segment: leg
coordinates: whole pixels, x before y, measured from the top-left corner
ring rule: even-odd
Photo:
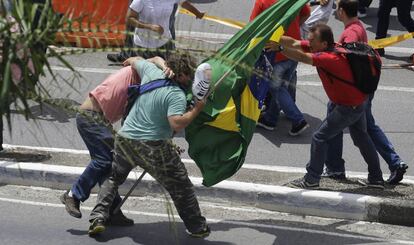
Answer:
[[[147,144],[147,147],[151,149],[145,160],[150,164],[146,164],[141,161],[137,163],[154,177],[169,193],[173,201],[180,216],[188,230],[192,233],[200,232],[206,228],[206,219],[202,216],[197,199],[194,192],[193,186],[190,180],[186,169],[172,145],[169,141],[162,141],[162,143],[158,143],[158,145],[151,145]]]
[[[102,118],[97,113],[85,111],[86,115],[84,116],[78,113],[76,117],[77,126],[78,130],[90,153],[91,160],[87,167],[74,184],[71,190],[74,197],[78,200],[83,201],[87,200],[93,187],[98,183],[101,185],[108,176],[110,172],[113,158],[112,154],[113,144],[113,137],[110,128],[104,123]]]
[[[387,36],[387,32],[389,25],[389,20],[391,9],[393,8],[394,4],[394,0],[380,0],[379,8],[377,14],[378,19],[377,26],[376,35],[376,39],[379,39],[384,38]]]
[[[318,183],[323,170],[324,162],[325,164],[328,148],[328,141],[337,135],[356,120],[355,118],[359,116],[352,112],[351,107],[344,106],[340,106],[336,105],[332,111],[322,123],[317,131],[313,134],[311,146],[311,153],[310,160],[307,165],[307,173],[305,176],[305,181],[312,183]]]
[[[328,146],[327,157],[325,163],[327,170],[328,173],[345,173],[345,165],[344,167],[345,162],[343,158],[342,159],[343,147],[343,132],[341,131],[340,133],[333,138],[328,141]],[[328,114],[333,110],[335,106],[332,102],[328,102],[327,109],[327,114]]]
[[[398,19],[401,24],[402,25],[406,28],[408,32],[414,32],[414,21],[411,16],[411,14],[412,0],[398,0],[397,3],[397,7]]]
[[[376,125],[375,120],[372,114],[372,101],[375,95],[371,94],[368,102],[366,110],[367,130],[368,133],[375,146],[375,147],[378,152],[387,163],[391,172],[397,169],[402,161],[401,157],[396,153],[392,143],[388,139],[380,127]]]
[[[112,165],[112,170],[109,178],[104,181],[99,192],[96,205],[92,211],[89,219],[91,222],[96,219],[100,219],[107,220],[110,214],[110,210],[115,198],[118,194],[118,189],[119,185],[123,184],[127,177],[130,172],[134,166],[129,158],[131,156],[134,154],[131,145],[127,144],[130,141],[122,141],[117,139],[115,150],[115,157],[114,161]]]
[[[358,147],[365,161],[368,165],[368,181],[383,181],[382,173],[380,167],[379,159],[374,145],[366,130],[367,128],[366,116],[365,113],[362,113],[362,116],[353,124],[349,128],[351,137],[354,143],[354,145]]]

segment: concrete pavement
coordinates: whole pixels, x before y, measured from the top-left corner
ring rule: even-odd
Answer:
[[[35,245],[52,244],[56,245],[73,244],[145,244],[151,245],[182,244],[249,245],[253,244],[268,245],[288,245],[351,244],[414,244],[414,237],[413,228],[400,226],[366,222],[292,215],[245,206],[234,202],[228,202],[217,200],[213,202],[200,198],[200,206],[210,225],[212,232],[210,236],[203,240],[189,238],[185,233],[184,226],[178,216],[174,216],[174,221],[166,213],[166,198],[160,195],[132,197],[123,208],[124,213],[135,221],[135,225],[131,227],[108,227],[107,231],[96,238],[90,238],[87,234],[88,225],[87,217],[96,200],[96,195],[92,195],[88,201],[82,205],[83,219],[76,219],[68,215],[58,198],[63,192],[39,187],[24,187],[7,185],[0,187],[0,208],[2,212],[2,229],[0,233],[0,244],[27,245]]]
[[[191,160],[184,160],[190,176],[198,195],[211,200],[221,199],[233,202],[237,202],[270,210],[296,214],[379,222],[400,225],[414,226],[414,177],[407,176],[401,185],[393,186],[386,186],[386,190],[377,190],[361,186],[357,180],[367,178],[364,174],[351,174],[346,181],[339,182],[327,179],[322,180],[320,190],[303,190],[290,188],[285,186],[288,182],[303,176],[304,170],[288,171],[272,169],[260,169],[248,165],[241,169],[235,176],[212,187],[208,188],[202,186],[202,179],[198,169]],[[0,162],[0,183],[17,185],[38,186],[64,190],[68,189],[82,172],[89,159],[87,152],[67,149],[22,147],[6,145],[6,152],[27,155],[33,154],[37,157],[43,155],[44,159],[33,162],[29,158],[15,162],[5,157]],[[162,193],[162,188],[147,174],[139,186],[132,195],[141,195],[145,193]],[[128,179],[120,189],[121,193],[125,194],[133,184],[140,174],[141,170],[137,169],[129,174]]]

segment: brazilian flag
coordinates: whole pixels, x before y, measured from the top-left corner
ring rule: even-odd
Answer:
[[[248,146],[253,136],[260,113],[259,102],[264,98],[260,98],[260,83],[249,83],[255,65],[261,54],[265,44],[269,40],[278,41],[302,7],[306,4],[308,0],[278,0],[277,2],[257,17],[234,36],[213,56],[204,61],[212,66],[213,74],[211,87],[214,87],[214,91],[210,96],[204,109],[194,121],[186,128],[186,139],[189,145],[188,151],[190,156],[201,170],[203,177],[203,185],[211,186],[230,177],[240,169],[245,159]]]

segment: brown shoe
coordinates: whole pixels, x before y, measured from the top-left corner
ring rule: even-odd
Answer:
[[[73,197],[71,197],[68,195],[69,191],[69,190],[60,196],[61,203],[65,204],[66,211],[72,216],[76,218],[81,218],[82,216],[81,212],[80,211],[80,201]]]

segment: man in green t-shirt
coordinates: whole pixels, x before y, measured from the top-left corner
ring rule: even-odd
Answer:
[[[123,183],[132,169],[137,165],[144,169],[170,193],[178,212],[184,223],[189,234],[194,237],[204,237],[209,235],[210,231],[205,219],[202,215],[190,180],[187,171],[171,141],[174,132],[178,132],[188,126],[204,107],[205,101],[197,99],[194,107],[186,112],[186,99],[184,91],[178,86],[164,86],[140,95],[134,103],[126,119],[115,140],[115,152],[111,175],[102,185],[98,197],[97,203],[90,216],[91,225],[89,229],[89,235],[95,235],[105,230],[105,222],[108,218],[109,210],[119,185]],[[188,56],[171,55],[167,60],[167,64],[175,74],[174,81],[180,85],[188,85],[194,73],[192,67],[195,67],[194,59]],[[163,71],[151,63],[138,58],[133,64],[141,79],[141,85],[152,81],[165,78]]]

